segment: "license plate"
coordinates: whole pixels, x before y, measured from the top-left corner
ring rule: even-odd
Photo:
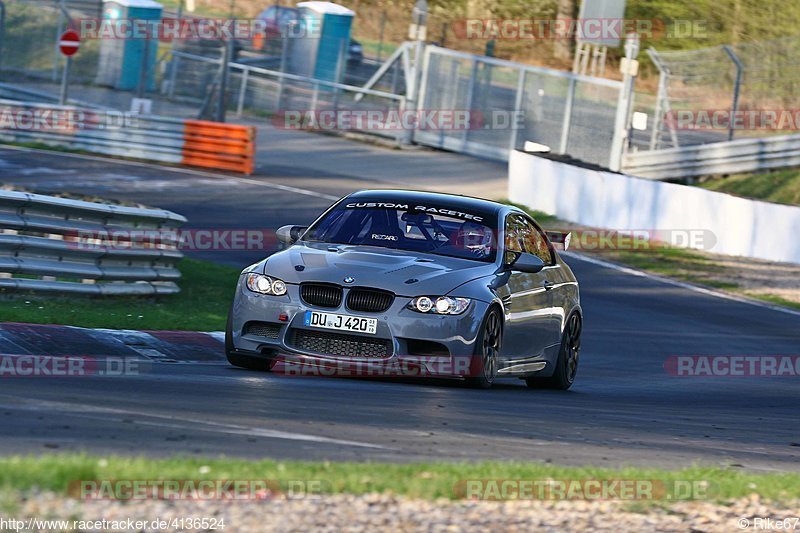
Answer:
[[[338,330],[372,334],[376,334],[377,324],[377,319],[336,314],[313,311],[306,311],[304,325],[311,327]]]

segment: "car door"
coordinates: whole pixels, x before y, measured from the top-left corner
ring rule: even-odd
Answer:
[[[524,360],[541,354],[552,341],[551,323],[552,319],[552,301],[547,283],[547,275],[545,271],[537,273],[525,273],[512,270],[501,296],[504,305],[505,323],[502,353],[505,360]],[[530,221],[520,214],[511,214],[506,218],[504,230],[504,260],[508,265],[522,252],[534,253],[538,245],[536,241],[536,229]]]

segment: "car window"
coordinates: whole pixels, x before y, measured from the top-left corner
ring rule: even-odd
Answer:
[[[343,244],[378,246],[490,262],[495,260],[497,248],[494,225],[497,219],[486,213],[466,213],[445,206],[400,206],[393,203],[375,202],[353,202],[332,209],[312,226],[304,236],[303,240]],[[372,207],[382,205],[392,207]]]
[[[507,217],[505,227],[506,263],[510,263],[514,261],[516,254],[523,252],[531,253],[538,256],[546,264],[553,264],[553,258],[548,244],[542,232],[537,228],[526,218],[521,215],[512,214]]]

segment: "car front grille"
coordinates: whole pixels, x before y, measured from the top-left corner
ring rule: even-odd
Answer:
[[[280,324],[275,324],[263,322],[248,322],[244,328],[244,334],[264,337],[272,339],[277,339],[279,335],[281,326]]]
[[[329,308],[336,308],[340,306],[342,301],[342,288],[338,286],[329,284],[305,283],[301,285],[301,297],[305,303],[315,306]]]
[[[377,339],[345,334],[322,332],[294,329],[291,336],[291,343],[297,350],[323,355],[329,355],[349,357],[382,358],[390,356],[392,351],[390,341],[386,339]]]
[[[346,302],[349,309],[354,311],[367,312],[382,312],[387,310],[392,304],[394,300],[394,294],[389,292],[375,289],[354,288],[349,291]]]

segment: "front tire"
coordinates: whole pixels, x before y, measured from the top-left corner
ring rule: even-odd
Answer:
[[[582,327],[581,316],[577,313],[573,313],[568,320],[563,335],[555,370],[552,376],[544,378],[538,377],[532,377],[525,380],[528,386],[534,388],[543,388],[561,390],[568,390],[574,382],[577,373],[580,350],[580,340]]]
[[[499,364],[499,355],[502,344],[502,322],[500,313],[497,308],[493,306],[487,314],[483,322],[482,329],[477,341],[471,371],[472,377],[466,379],[467,384],[476,388],[487,389],[491,387],[496,377]]]

